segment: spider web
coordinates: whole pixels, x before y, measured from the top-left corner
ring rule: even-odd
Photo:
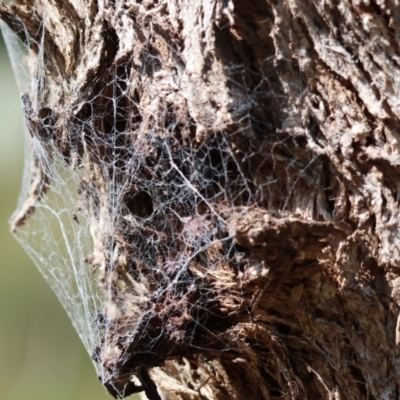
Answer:
[[[69,315],[86,349],[90,352],[99,339],[99,332],[96,328],[95,317],[96,313],[104,302],[102,293],[97,290],[94,275],[85,264],[85,259],[93,247],[93,242],[90,234],[89,219],[83,215],[76,217],[78,197],[76,188],[77,180],[83,179],[81,173],[68,169],[63,161],[56,153],[49,159],[48,153],[37,138],[32,137],[29,133],[31,122],[25,119],[27,129],[25,157],[25,166],[22,187],[17,209],[11,220],[11,227],[16,237],[55,292]],[[22,94],[29,92],[35,93],[38,88],[38,80],[41,73],[40,57],[35,57],[19,40],[4,23],[0,22],[2,31],[17,79],[18,86]],[[40,94],[32,95],[36,102],[40,101]],[[36,103],[31,106],[37,107]]]
[[[321,173],[316,154],[297,153],[298,144],[285,137],[285,129],[290,129],[286,95],[275,83],[259,72],[252,72],[238,62],[224,69],[231,95],[241,100],[229,112],[232,120],[224,130],[219,116],[192,116],[186,106],[180,117],[180,102],[157,103],[157,96],[162,97],[162,84],[180,86],[172,82],[183,74],[179,69],[172,78],[164,75],[161,56],[150,44],[142,50],[140,62],[131,57],[110,70],[110,77],[97,92],[71,101],[70,108],[57,109],[49,94],[58,83],[50,75],[44,50],[45,30],[33,44],[31,39],[24,47],[3,22],[2,29],[19,83],[27,130],[26,166],[20,201],[11,223],[16,236],[53,289],[68,313],[103,382],[112,395],[123,397],[135,391],[129,382],[134,370],[139,374],[143,365],[150,367],[160,366],[167,359],[187,351],[228,351],[231,345],[216,334],[209,335],[211,326],[221,333],[230,325],[220,310],[219,296],[231,288],[223,283],[242,279],[256,260],[249,260],[247,248],[235,244],[233,216],[243,216],[251,208],[264,209],[276,216],[307,209],[312,218],[315,202],[314,195],[294,196],[299,187],[306,191],[318,184]],[[135,60],[141,73],[154,83],[159,79],[161,91],[139,96],[132,71]],[[300,81],[298,87],[289,89],[301,99],[305,88]],[[261,70],[271,70],[274,60],[266,56]],[[70,98],[80,93],[71,80]],[[211,120],[211,126],[205,126],[195,120]],[[177,58],[179,50],[170,48]],[[277,122],[286,120],[286,128]]]

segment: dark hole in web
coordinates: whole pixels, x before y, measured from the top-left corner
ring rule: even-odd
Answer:
[[[154,210],[153,207],[153,202],[151,197],[146,191],[141,191],[133,194],[132,193],[128,193],[125,198],[125,203],[130,213],[137,217],[142,218],[147,218],[151,216]]]

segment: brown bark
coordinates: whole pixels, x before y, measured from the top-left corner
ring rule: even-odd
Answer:
[[[89,171],[78,189],[91,220],[94,243],[91,265],[97,269],[100,288],[109,292],[118,316],[106,321],[107,332],[93,353],[103,372],[103,383],[113,396],[123,396],[144,388],[149,398],[158,398],[146,371],[162,391],[174,399],[394,399],[399,397],[400,289],[399,174],[400,112],[400,7],[395,1],[213,0],[136,0],[34,0],[0,7],[0,17],[27,43],[37,58],[43,49],[45,73],[41,82],[43,95],[26,113],[31,135],[39,140],[52,159],[60,155],[69,169],[80,167]],[[37,159],[31,199],[14,222],[16,229],[26,221],[34,200],[44,195],[50,179]],[[141,381],[141,389],[130,382],[134,374]]]

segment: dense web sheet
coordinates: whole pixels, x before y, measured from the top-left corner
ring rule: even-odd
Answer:
[[[22,245],[56,293],[71,319],[86,349],[90,352],[99,341],[99,331],[96,324],[95,318],[104,301],[103,295],[97,288],[95,275],[85,264],[86,257],[93,250],[93,241],[91,237],[88,216],[79,211],[79,199],[77,191],[77,183],[83,179],[84,174],[67,168],[64,162],[56,152],[49,154],[35,134],[35,122],[30,119],[39,102],[43,101],[38,90],[41,71],[40,62],[21,43],[5,24],[1,22],[1,28],[4,35],[22,97],[22,108],[25,112],[26,134],[25,168],[22,188],[17,209],[10,221],[12,230]],[[27,95],[28,91],[35,100],[33,104]]]
[[[146,369],[163,366],[166,360],[198,353],[210,353],[216,358],[238,346],[226,333],[232,325],[228,314],[241,312],[250,319],[251,312],[241,294],[241,284],[266,275],[269,267],[260,259],[249,260],[248,249],[233,240],[250,210],[269,210],[269,215],[262,211],[256,211],[260,222],[301,210],[302,216],[315,214],[316,202],[326,203],[326,197],[317,197],[312,189],[320,181],[323,167],[313,151],[305,152],[285,130],[290,128],[290,119],[285,117],[287,96],[278,83],[270,78],[273,60],[266,53],[257,71],[249,71],[244,64],[231,62],[227,68],[216,63],[209,72],[210,86],[198,87],[192,79],[197,72],[196,61],[181,54],[176,43],[164,44],[165,55],[155,48],[151,38],[135,53],[129,53],[110,27],[100,33],[108,38],[105,49],[80,62],[92,68],[90,79],[77,74],[62,82],[62,66],[49,64],[46,43],[53,27],[45,25],[52,18],[44,16],[34,39],[31,32],[25,34],[29,51],[2,25],[20,85],[28,137],[26,171],[20,203],[11,223],[17,237],[61,300],[95,365],[99,376],[111,394],[122,397],[140,390],[130,380],[136,373],[149,398],[154,391]],[[305,92],[299,78],[298,86],[289,89],[301,102]],[[225,23],[229,22],[229,10],[223,9]],[[297,189],[309,195],[293,196]],[[229,90],[220,90],[221,81]],[[211,98],[217,102],[216,113]],[[278,125],[284,119],[287,126]],[[282,224],[282,236],[287,227]]]

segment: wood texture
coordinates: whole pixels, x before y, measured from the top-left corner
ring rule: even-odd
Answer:
[[[46,90],[35,111],[40,122],[37,135],[50,152],[61,152],[69,169],[78,166],[85,152],[89,153],[91,178],[79,187],[92,218],[95,248],[90,261],[106,274],[109,261],[107,231],[119,245],[121,263],[116,279],[125,280],[135,249],[143,245],[140,236],[154,244],[155,252],[167,254],[175,239],[184,237],[187,245],[210,233],[215,243],[187,267],[187,283],[170,291],[163,280],[151,275],[145,263],[136,265],[142,277],[136,282],[152,305],[138,318],[120,317],[110,323],[111,334],[98,346],[96,359],[104,368],[105,385],[129,394],[131,377],[147,370],[160,389],[172,399],[395,399],[399,397],[400,289],[400,236],[399,232],[400,160],[400,7],[397,1],[211,0],[198,1],[180,0],[35,0],[0,6],[0,16],[38,55],[43,50]],[[142,180],[153,180],[160,171],[165,187],[146,192],[155,205],[175,184],[187,160],[201,159],[202,148],[219,149],[230,169],[219,182],[211,208],[202,204],[182,224],[168,213],[169,225],[130,232],[119,218],[119,229],[110,226],[108,177],[116,167],[111,163],[118,131],[126,133],[118,146],[120,164],[125,166],[133,148],[143,147],[146,170],[137,179],[132,196],[139,194]],[[222,155],[202,159],[214,173],[218,171]],[[198,183],[208,176],[206,170],[188,166],[188,176],[199,173]],[[207,197],[207,188],[190,180],[200,196]],[[166,142],[175,143],[172,154],[162,153]],[[110,350],[121,346],[125,359]],[[247,183],[244,196],[237,182]],[[142,193],[142,205],[150,200]],[[171,277],[180,276],[172,267]],[[165,269],[167,258],[159,266]]]

